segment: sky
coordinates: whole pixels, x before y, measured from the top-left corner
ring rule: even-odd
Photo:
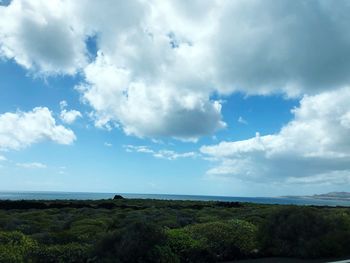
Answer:
[[[36,0],[1,0],[0,5],[0,191],[55,191],[253,196],[308,195],[349,189],[350,177],[350,2],[339,0],[336,5],[330,0],[309,1],[269,0],[200,0],[100,1]]]

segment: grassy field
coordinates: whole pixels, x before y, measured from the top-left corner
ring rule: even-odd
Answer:
[[[120,199],[122,200],[72,201],[0,201],[0,262],[215,262],[264,257],[289,257],[313,259],[350,256],[350,208],[340,207],[305,207],[278,205],[269,205],[229,202],[173,201],[138,199]]]

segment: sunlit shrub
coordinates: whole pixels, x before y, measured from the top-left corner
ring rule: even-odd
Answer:
[[[242,220],[228,220],[230,221],[214,222],[191,225],[182,229],[170,230],[168,232],[168,241],[172,249],[181,256],[183,261],[194,262],[199,262],[204,260],[208,262],[224,260],[230,260],[244,257],[252,253],[253,250],[257,248],[256,236],[257,228],[252,224]]]
[[[16,231],[17,232],[0,232],[0,262],[9,263],[31,262],[30,258],[30,254],[37,248],[37,244],[35,241],[21,233]]]

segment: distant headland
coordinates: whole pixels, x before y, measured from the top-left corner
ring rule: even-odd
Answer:
[[[309,196],[286,196],[284,197],[293,198],[312,199],[325,200],[333,200],[350,201],[350,192],[328,192],[330,193],[320,194],[316,194]]]

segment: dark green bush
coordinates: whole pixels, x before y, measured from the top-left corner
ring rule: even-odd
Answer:
[[[84,245],[76,243],[69,243],[71,244],[58,245],[54,245],[48,246],[42,245],[33,250],[30,256],[33,260],[33,262],[41,263],[74,263],[85,262],[88,260],[90,253],[90,249],[91,249],[88,245]]]
[[[135,263],[138,262],[177,262],[177,256],[170,251],[172,250],[165,248],[166,237],[162,228],[154,224],[140,221],[142,222],[135,222],[122,229],[106,234],[98,244],[95,251],[95,256],[105,262],[115,262],[117,258],[121,262]]]
[[[287,208],[278,209],[275,213],[271,214],[260,229],[259,236],[263,249],[266,254],[277,256],[286,256],[297,257],[314,258],[340,256],[345,256],[350,254],[350,217],[345,214],[336,214],[330,215],[322,213],[319,209],[306,207],[291,207]]]

